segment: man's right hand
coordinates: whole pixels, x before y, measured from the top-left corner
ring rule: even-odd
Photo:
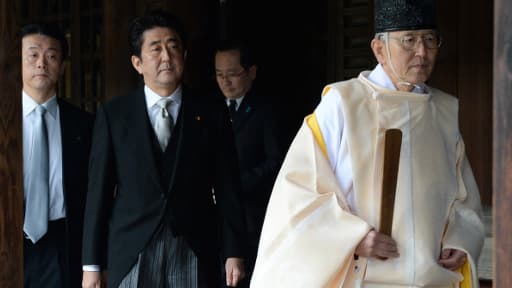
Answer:
[[[370,230],[361,242],[357,245],[355,252],[356,255],[364,257],[369,257],[383,259],[395,258],[399,257],[399,255],[396,242],[390,237],[384,234],[378,232],[374,230]]]
[[[102,287],[101,284],[101,272],[97,272],[85,271],[83,272],[82,287],[85,288],[98,288]]]

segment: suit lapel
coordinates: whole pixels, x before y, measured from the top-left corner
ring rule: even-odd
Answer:
[[[80,131],[80,129],[77,125],[75,115],[68,109],[67,104],[58,98],[57,99],[59,107],[60,119],[61,138],[62,144],[62,174],[64,193],[66,196],[67,186],[67,179],[69,179],[66,174],[70,171],[70,167],[73,167],[73,162],[75,162],[74,153],[71,151],[77,151],[74,147],[82,141]]]
[[[136,157],[141,157],[140,163],[147,163],[146,170],[152,180],[160,185],[160,181],[155,160],[155,156],[152,149],[151,140],[153,133],[150,120],[149,119],[146,104],[144,90],[139,88],[132,96],[135,98],[131,102],[133,106],[131,108],[133,116],[128,119],[124,128],[137,132],[127,132],[136,136],[135,140],[137,145]]]
[[[188,165],[191,163],[198,163],[192,158],[197,157],[197,148],[196,148],[201,140],[201,133],[203,117],[201,110],[202,108],[201,103],[196,100],[196,98],[189,89],[183,87],[182,101],[179,115],[181,126],[178,132],[179,133],[177,141],[176,156],[173,169],[171,174],[171,178],[169,182],[168,192],[173,191],[174,187],[177,183],[177,178],[186,178],[187,173],[194,173],[193,169],[195,169],[194,165]]]
[[[175,154],[175,159],[171,174],[171,178],[169,181],[169,185],[167,188],[168,195],[172,190],[175,182],[177,171],[179,171],[178,166],[181,161],[182,155],[182,151],[184,146],[186,134],[188,134],[184,132],[187,131],[189,124],[187,119],[190,112],[190,107],[188,99],[186,97],[186,90],[187,89],[183,88],[181,105],[177,123],[181,126],[178,130],[179,135],[177,135],[177,142]]]
[[[232,123],[234,132],[236,132],[243,127],[254,111],[255,108],[253,104],[254,102],[252,93],[249,92],[244,98],[241,104],[236,113],[236,116]]]

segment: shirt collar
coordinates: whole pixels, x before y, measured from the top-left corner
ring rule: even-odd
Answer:
[[[368,76],[368,79],[375,84],[376,84],[382,87],[392,90],[397,90],[392,81],[385,71],[381,64],[377,64],[377,66],[371,72]],[[410,92],[415,93],[428,93],[429,91],[428,87],[424,84],[422,83],[420,84],[414,85],[414,89]]]
[[[24,91],[22,91],[22,102],[23,116],[25,117],[27,116],[34,111],[39,104],[31,97]],[[57,98],[55,93],[54,95],[41,105],[45,107],[46,111],[55,119],[56,119],[58,107]]]
[[[144,91],[146,99],[147,108],[149,109],[155,105],[160,99],[165,98],[171,98],[177,105],[181,105],[182,93],[182,89],[181,85],[170,95],[164,97],[159,95],[155,92],[145,85],[144,87]]]
[[[237,104],[236,106],[238,110],[238,108],[241,104],[241,103],[243,100],[245,96],[245,95],[242,96],[235,99],[232,99],[226,98],[226,102],[229,106],[230,100],[235,100]]]

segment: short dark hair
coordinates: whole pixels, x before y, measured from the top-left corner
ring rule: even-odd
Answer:
[[[67,57],[68,53],[68,43],[66,38],[63,32],[58,28],[54,25],[41,23],[31,23],[33,24],[28,24],[22,27],[20,33],[21,31],[21,40],[26,36],[36,34],[47,36],[59,41],[61,50],[62,57],[62,61]]]
[[[255,54],[252,48],[241,40],[230,39],[220,43],[216,49],[216,52],[239,51],[240,55],[240,64],[243,68],[247,70],[252,66],[257,64]]]
[[[187,36],[182,22],[175,15],[159,10],[152,11],[145,15],[135,18],[131,23],[129,29],[129,43],[131,56],[132,55],[140,57],[143,40],[143,33],[147,30],[158,27],[168,28],[174,30],[178,35],[184,48],[186,46]]]

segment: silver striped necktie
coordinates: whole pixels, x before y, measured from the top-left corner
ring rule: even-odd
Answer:
[[[155,122],[155,126],[154,128],[162,151],[165,151],[169,141],[174,125],[174,121],[172,115],[168,111],[167,107],[172,104],[172,100],[168,98],[164,98],[159,100],[156,104],[160,107]]]
[[[27,237],[34,243],[46,234],[48,226],[49,210],[49,165],[48,136],[46,124],[44,119],[46,111],[45,107],[39,105],[35,110],[36,114],[36,118],[33,129],[33,141],[28,173],[27,178],[25,206],[25,216],[23,229]]]

